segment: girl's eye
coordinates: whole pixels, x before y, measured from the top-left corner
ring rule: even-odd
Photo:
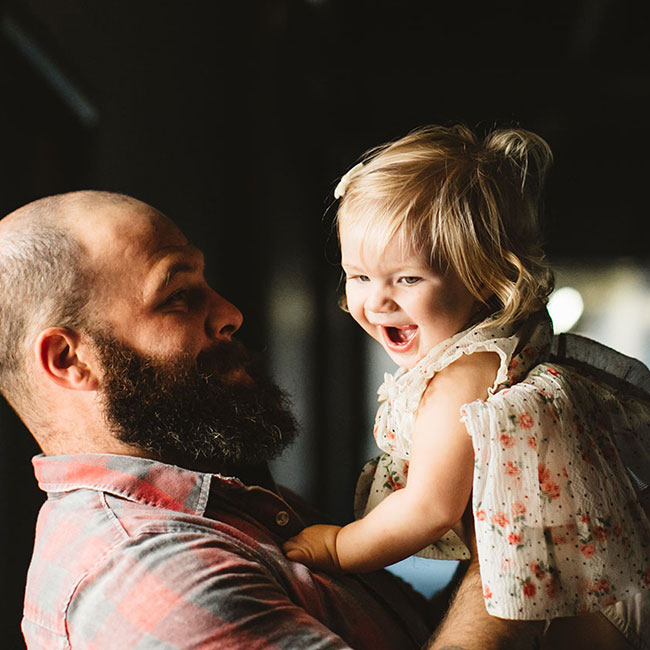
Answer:
[[[370,280],[369,276],[363,275],[350,275],[346,277],[346,281],[351,281],[355,280],[359,282],[369,282]]]
[[[418,283],[421,279],[421,278],[414,276],[407,276],[400,278],[400,282],[407,285],[414,285]]]

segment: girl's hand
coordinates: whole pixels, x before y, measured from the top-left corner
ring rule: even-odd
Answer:
[[[306,528],[297,535],[288,540],[283,546],[287,558],[293,561],[299,562],[311,568],[332,572],[342,572],[336,548],[336,540],[341,527],[332,525],[315,525]]]

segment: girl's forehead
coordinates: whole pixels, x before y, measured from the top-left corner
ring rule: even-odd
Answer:
[[[397,266],[403,265],[416,266],[430,266],[429,256],[424,254],[422,250],[417,250],[412,244],[405,242],[399,236],[393,236],[388,239],[381,237],[373,237],[371,233],[357,228],[342,228],[340,232],[340,236],[342,259],[342,264],[382,265]]]

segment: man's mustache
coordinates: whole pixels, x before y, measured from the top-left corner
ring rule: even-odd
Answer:
[[[196,359],[196,365],[197,369],[201,374],[210,375],[215,373],[220,374],[226,374],[235,370],[247,370],[251,364],[251,357],[244,345],[236,340],[217,342],[209,348],[199,353]]]

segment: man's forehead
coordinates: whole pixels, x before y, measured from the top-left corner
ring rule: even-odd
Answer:
[[[135,202],[117,205],[103,204],[72,211],[70,215],[70,225],[87,249],[90,255],[101,266],[113,260],[118,256],[122,262],[133,261],[137,258],[145,259],[157,256],[162,249],[173,246],[184,246],[188,244],[187,239],[176,225],[167,217],[144,203]]]

